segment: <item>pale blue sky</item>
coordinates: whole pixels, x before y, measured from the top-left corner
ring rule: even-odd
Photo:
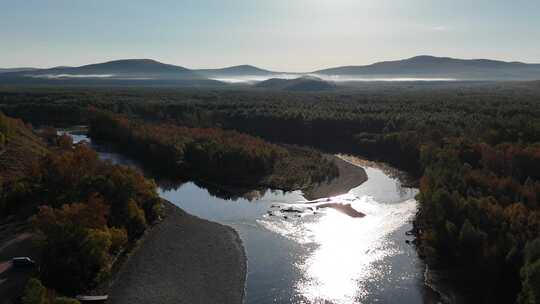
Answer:
[[[45,67],[61,65],[79,65],[123,58],[149,58],[190,68],[219,67],[241,64],[251,64],[270,69],[286,71],[309,71],[330,66],[368,64],[376,61],[398,59],[424,54],[465,58],[486,58],[540,63],[540,0],[337,0],[172,0],[168,1],[60,0],[0,0],[0,67],[30,66]]]

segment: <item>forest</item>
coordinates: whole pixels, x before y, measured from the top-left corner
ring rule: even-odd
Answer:
[[[233,131],[216,128],[191,128],[169,123],[149,123],[139,120],[131,120],[125,116],[92,109],[89,127],[89,134],[91,138],[109,143],[140,160],[154,170],[159,170],[161,175],[167,174],[174,178],[193,179],[230,186],[249,188],[269,187],[274,189],[293,190],[306,188],[313,184],[334,178],[338,175],[337,167],[330,161],[324,158],[322,154],[311,149],[289,146],[282,146],[269,143],[259,138]]]
[[[162,201],[157,194],[154,182],[143,177],[138,171],[99,160],[96,152],[84,144],[73,145],[72,138],[66,135],[57,136],[55,130],[45,129],[34,133],[22,122],[0,114],[1,135],[4,139],[3,146],[2,162],[20,158],[31,153],[35,157],[19,160],[26,165],[15,168],[2,166],[0,188],[0,216],[3,220],[28,222],[35,237],[37,257],[40,266],[35,279],[29,280],[23,303],[75,303],[58,295],[72,296],[92,289],[109,279],[115,262],[127,254],[148,227],[160,218]],[[10,146],[16,146],[17,150],[12,151]],[[22,155],[17,152],[27,151]],[[4,156],[9,154],[5,161]]]
[[[106,131],[93,129],[97,136],[128,139],[138,149],[157,149],[151,153],[142,151],[142,156],[156,153],[171,164],[193,166],[202,160],[212,162],[215,154],[200,153],[199,146],[213,153],[226,153],[230,149],[240,149],[241,156],[253,162],[254,171],[246,170],[246,178],[259,170],[267,172],[284,152],[283,143],[307,146],[329,153],[349,153],[387,162],[410,173],[417,178],[420,190],[418,197],[419,209],[415,222],[418,250],[431,267],[446,269],[458,269],[465,274],[460,277],[464,288],[474,286],[479,292],[473,295],[475,302],[536,303],[540,297],[540,161],[540,82],[508,83],[477,83],[388,85],[380,84],[355,90],[324,93],[308,93],[219,90],[130,89],[120,90],[75,88],[68,90],[42,88],[31,90],[7,88],[0,93],[0,109],[5,113],[36,125],[51,124],[57,125],[92,124],[96,110],[114,113],[105,118],[98,118],[109,124]],[[252,142],[258,149],[244,150],[233,143],[239,140]],[[171,128],[182,137],[166,136]],[[201,168],[196,168],[205,174],[220,174]],[[232,171],[238,165],[234,159],[229,162]],[[224,142],[216,141],[213,136],[224,137]],[[247,137],[238,131],[256,137]]]

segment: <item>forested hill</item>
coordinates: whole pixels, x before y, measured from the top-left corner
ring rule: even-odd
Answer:
[[[0,68],[0,73],[20,72],[25,71],[29,71],[36,70],[36,68],[24,67],[20,67],[22,68]]]
[[[298,77],[300,78],[291,79],[287,79],[273,78],[260,82],[255,85],[258,88],[271,89],[275,90],[316,92],[317,91],[324,91],[335,90],[336,88],[335,84],[329,82],[317,77],[309,76]]]
[[[78,67],[57,67],[48,69],[28,70],[10,73],[10,75],[15,75],[31,77],[47,77],[51,78],[56,77],[69,77],[84,76],[89,77],[93,76],[98,77],[114,76],[119,77],[154,77],[159,78],[198,79],[204,78],[203,76],[183,67],[163,63],[150,59],[124,59],[80,66]]]
[[[184,67],[166,64],[150,59],[124,59],[100,63],[92,64],[75,67],[58,67],[46,69],[27,70],[4,73],[0,73],[0,83],[5,84],[36,84],[59,85],[99,85],[103,86],[112,85],[163,85],[186,86],[219,86],[224,84],[221,82],[209,79],[203,75]]]
[[[535,80],[540,79],[540,64],[528,64],[520,62],[508,62],[485,59],[459,59],[446,57],[424,56],[417,56],[408,59],[380,62],[369,65],[359,66],[347,66],[325,69],[313,72],[315,74],[334,76],[340,76],[375,77],[420,78],[454,78],[460,80]]]
[[[33,162],[46,153],[47,149],[45,144],[42,139],[37,137],[29,127],[25,125],[22,120],[10,118],[0,112],[0,180],[6,181],[13,180],[25,175],[28,171]]]
[[[58,136],[55,129],[48,127],[37,133],[19,120],[10,118],[0,113],[0,225],[2,232],[0,239],[0,254],[6,259],[15,256],[29,256],[40,265],[30,271],[10,270],[4,283],[10,287],[1,289],[2,302],[17,303],[62,303],[79,303],[65,297],[87,292],[110,279],[112,271],[122,262],[147,228],[161,217],[161,200],[158,196],[154,182],[146,179],[136,170],[102,161],[94,150],[84,144],[73,145],[72,139],[66,135]]]
[[[224,68],[208,69],[202,69],[194,70],[198,73],[207,77],[231,77],[254,76],[268,76],[273,75],[278,73],[271,71],[259,68],[255,66],[249,65],[239,65],[237,66],[233,66]]]

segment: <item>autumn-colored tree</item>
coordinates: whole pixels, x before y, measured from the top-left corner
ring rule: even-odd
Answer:
[[[40,272],[43,280],[50,286],[66,294],[72,294],[94,285],[107,275],[110,265],[110,249],[112,244],[111,237],[106,225],[106,217],[107,209],[102,202],[92,202],[88,204],[81,203],[67,204],[58,209],[45,206],[41,207],[39,212],[33,219],[34,225],[42,237],[43,247],[43,253]]]
[[[123,150],[164,173],[176,176],[195,178],[243,186],[258,186],[262,183],[276,184],[282,187],[295,187],[332,178],[337,175],[337,169],[334,164],[326,159],[319,153],[309,149],[288,149],[265,141],[260,138],[234,131],[215,128],[190,128],[167,123],[148,123],[103,111],[94,111],[90,126],[90,137],[113,142],[115,146]]]
[[[62,149],[68,150],[72,149],[73,145],[73,141],[72,137],[67,134],[64,133],[58,137],[57,142],[58,146]]]
[[[524,304],[535,304],[540,303],[540,238],[535,240],[528,243],[525,249],[525,261],[524,265],[521,270],[521,275],[523,283],[522,290],[519,297],[519,303]]]
[[[59,297],[55,299],[54,300],[52,304],[79,304],[81,303],[77,300],[72,298],[63,297]]]
[[[24,294],[22,298],[22,304],[47,304],[47,290],[42,284],[40,280],[36,278],[31,278],[28,282],[25,288]]]

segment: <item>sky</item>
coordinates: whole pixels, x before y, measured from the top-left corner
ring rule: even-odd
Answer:
[[[190,68],[222,67],[243,64],[250,64],[275,71],[306,72],[328,67],[369,64],[377,61],[401,59],[419,55],[430,55],[463,58],[483,58],[540,63],[540,0],[262,0],[173,0],[163,1],[115,0],[0,0],[0,67],[35,67],[74,66],[125,58],[149,58]]]

